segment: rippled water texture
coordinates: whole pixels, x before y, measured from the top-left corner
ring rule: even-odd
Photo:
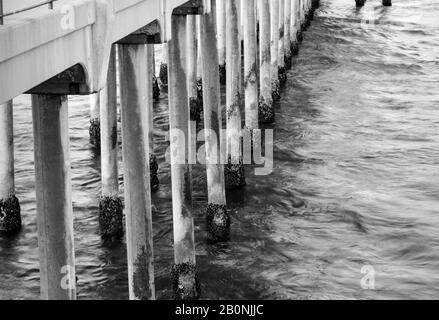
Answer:
[[[288,76],[288,83],[276,108],[274,171],[272,175],[255,177],[248,169],[248,186],[240,193],[227,194],[233,219],[231,242],[220,245],[207,245],[205,240],[204,213],[206,202],[205,172],[201,166],[195,169],[195,187],[197,256],[204,298],[346,299],[357,298],[437,298],[439,294],[439,62],[439,0],[393,0],[393,7],[383,8],[380,0],[368,0],[364,8],[356,10],[354,0],[322,0],[321,7],[305,37],[299,56]],[[72,97],[70,103],[70,132],[76,255],[79,299],[124,299],[128,298],[125,242],[109,244],[102,241],[98,232],[97,198],[100,192],[100,158],[94,155],[88,140],[88,97]],[[30,99],[27,95],[15,99],[15,146],[17,195],[21,201],[24,226],[19,236],[0,239],[0,299],[39,298],[39,282]],[[156,149],[159,156],[161,188],[153,197],[157,298],[172,298],[169,270],[173,260],[172,220],[169,165],[164,164],[165,134],[168,126],[167,97],[163,95],[161,101],[155,105]],[[376,271],[375,290],[362,290],[360,282],[364,265],[372,265]],[[376,18],[374,25],[364,21]]]

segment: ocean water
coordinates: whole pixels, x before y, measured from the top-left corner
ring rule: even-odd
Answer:
[[[268,128],[274,129],[274,170],[270,176],[255,176],[252,169],[247,170],[247,188],[227,194],[233,222],[229,243],[215,245],[207,244],[205,235],[206,179],[203,167],[196,165],[194,175],[194,193],[197,258],[204,299],[431,299],[439,296],[439,147],[439,0],[393,0],[393,7],[381,7],[381,0],[368,0],[364,8],[356,10],[354,0],[322,0],[311,27],[307,31],[276,110],[276,123]],[[89,144],[89,97],[74,96],[69,103],[76,262],[78,281],[78,299],[128,299],[125,240],[109,243],[101,239],[98,228],[98,197],[100,193],[100,160]],[[30,100],[26,95],[16,98],[14,112],[16,175],[16,192],[21,203],[23,227],[18,235],[12,237],[0,236],[0,299],[33,299],[39,297],[39,280],[34,178],[33,145]],[[152,197],[153,211],[156,291],[158,300],[172,298],[169,270],[173,263],[172,208],[170,169],[163,158],[167,147],[168,113],[166,93],[162,91],[161,100],[154,105],[155,146],[160,166],[160,190]],[[371,271],[375,274],[374,289],[362,288],[363,271]],[[123,188],[123,168],[120,167],[121,196]]]

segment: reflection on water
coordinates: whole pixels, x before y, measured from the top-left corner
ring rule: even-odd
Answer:
[[[233,221],[231,242],[207,246],[204,233],[204,212],[206,204],[206,178],[202,166],[195,166],[195,191],[197,255],[204,298],[287,298],[292,299],[315,298],[433,298],[439,295],[439,216],[437,212],[439,205],[439,24],[439,1],[405,0],[394,1],[394,7],[383,8],[379,1],[368,1],[362,10],[355,9],[353,0],[325,0],[321,5],[304,41],[278,105],[275,128],[274,171],[269,177],[248,175],[248,186],[241,192],[228,194]],[[72,97],[70,103],[70,125],[76,257],[79,299],[124,299],[128,298],[125,243],[103,243],[98,233],[97,197],[100,190],[100,158],[93,153],[88,141],[88,97]],[[21,201],[24,225],[21,233],[13,238],[0,238],[0,299],[37,298],[39,294],[38,256],[36,227],[31,115],[29,97],[23,96],[15,100],[16,183],[18,196]],[[163,94],[161,101],[155,105],[156,151],[159,157],[161,189],[153,198],[157,298],[172,298],[169,271],[173,260],[170,170],[163,160],[166,148],[165,135],[168,128],[167,97]],[[376,290],[361,290],[361,268],[366,265],[374,266]],[[377,22],[361,29],[361,20],[370,19],[371,11]]]

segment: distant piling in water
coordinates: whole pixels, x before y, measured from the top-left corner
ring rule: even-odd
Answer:
[[[0,149],[2,153],[0,160],[0,232],[9,233],[14,233],[20,230],[21,226],[21,213],[19,201],[15,194],[14,152],[14,142],[13,119],[13,101],[11,100],[3,104],[0,105]]]
[[[123,207],[122,200],[119,196],[118,163],[118,151],[117,114],[117,98],[116,75],[116,47],[112,46],[109,62],[106,84],[100,93],[100,117],[101,173],[101,182],[102,186],[101,195],[99,203],[99,222],[102,236],[106,238],[120,238],[123,234]]]

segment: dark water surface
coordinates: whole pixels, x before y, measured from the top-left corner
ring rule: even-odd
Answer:
[[[394,0],[394,7],[384,8],[379,0],[369,0],[363,9],[355,10],[354,0],[324,0],[310,29],[306,32],[299,56],[288,76],[288,82],[277,109],[274,140],[274,172],[269,176],[255,176],[248,170],[248,186],[241,192],[228,195],[233,221],[231,242],[220,245],[207,245],[205,240],[204,213],[207,199],[205,172],[198,166],[195,171],[195,187],[197,258],[202,282],[203,298],[345,299],[358,298],[439,298],[439,0]],[[97,198],[100,192],[100,158],[94,154],[88,142],[89,110],[88,97],[72,97],[70,103],[71,154],[76,256],[79,299],[124,299],[128,298],[125,242],[107,244],[99,237]],[[28,95],[15,99],[15,146],[17,195],[21,202],[24,226],[20,234],[11,238],[0,237],[0,299],[39,298],[39,280],[33,161],[33,146],[30,101]],[[156,288],[158,299],[172,298],[169,270],[173,261],[172,213],[169,166],[164,164],[165,136],[168,127],[167,98],[163,96],[161,102],[155,105],[156,149],[161,165],[160,172],[161,190],[153,196]],[[364,265],[372,266],[376,273],[375,290],[363,290],[360,285]],[[371,18],[371,11],[377,20],[375,25],[360,24],[361,20]]]

